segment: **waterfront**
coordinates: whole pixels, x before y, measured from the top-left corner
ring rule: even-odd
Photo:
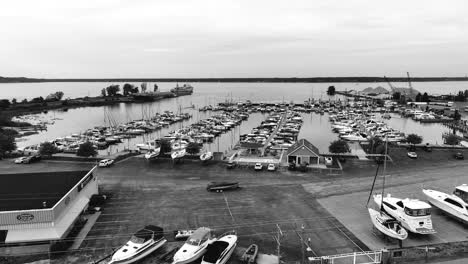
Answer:
[[[123,143],[111,146],[108,150],[100,150],[100,154],[111,154],[126,148],[134,148],[135,144],[162,137],[172,131],[209,117],[216,113],[210,111],[202,112],[197,109],[207,105],[215,105],[221,102],[250,100],[256,102],[291,102],[300,103],[309,98],[328,100],[348,100],[342,96],[326,96],[326,90],[331,83],[196,83],[193,95],[165,99],[157,102],[137,103],[122,103],[110,106],[86,107],[70,109],[66,111],[54,110],[39,114],[41,119],[54,119],[54,123],[48,126],[46,131],[19,139],[17,145],[21,148],[75,133],[79,133],[96,126],[110,125],[106,122],[106,114],[118,123],[122,123],[143,118],[148,113],[161,113],[165,111],[183,112],[191,114],[192,118],[149,134],[130,139],[125,139]],[[99,94],[100,89],[110,83],[50,83],[20,84],[0,84],[2,88],[16,98],[20,98],[26,94],[36,97],[38,89],[44,95],[61,89],[65,92],[65,96],[73,97]],[[318,147],[321,152],[328,152],[328,144],[337,138],[336,134],[332,133],[327,113],[320,115],[313,113],[302,113],[304,124],[300,131],[299,138],[305,138]],[[385,120],[392,128],[397,129],[407,134],[414,133],[423,136],[423,142],[435,144],[442,142],[442,133],[450,131],[441,124],[424,124],[393,114],[391,119]],[[231,149],[239,140],[239,135],[247,133],[267,117],[267,114],[257,113],[252,113],[247,121],[205,146],[209,151],[225,151]],[[468,82],[431,82],[414,84],[419,91],[425,91],[420,86],[427,87],[428,92],[440,86],[444,86],[446,91],[456,91],[466,88]],[[381,83],[341,83],[334,85],[339,89],[363,89],[367,87],[386,86]],[[161,90],[165,91],[175,86],[175,83],[158,83]],[[289,91],[294,89],[294,93],[284,93]],[[396,84],[396,86],[403,86],[407,84]]]

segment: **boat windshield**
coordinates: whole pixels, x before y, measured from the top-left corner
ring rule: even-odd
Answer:
[[[463,191],[459,189],[455,189],[454,194],[455,195],[460,198],[466,203],[468,203],[468,193]]]
[[[200,239],[196,239],[190,238],[192,239],[189,239],[186,243],[190,245],[197,246],[200,244]]]
[[[130,240],[132,242],[136,244],[142,244],[146,241],[144,240],[146,239],[135,236],[132,236]]]
[[[407,215],[410,216],[427,216],[431,214],[431,212],[430,208],[418,209],[405,208],[404,210]]]

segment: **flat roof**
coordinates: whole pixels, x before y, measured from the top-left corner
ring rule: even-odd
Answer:
[[[12,174],[0,174],[0,211],[29,210],[51,208],[87,174],[89,170],[71,171],[49,172],[26,173]],[[42,205],[45,201],[47,206]]]

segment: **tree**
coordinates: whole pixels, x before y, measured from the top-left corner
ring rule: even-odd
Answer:
[[[422,141],[422,137],[416,134],[409,134],[406,139],[407,142],[414,145],[416,144],[420,144]]]
[[[15,98],[14,97],[11,101],[12,104],[16,104],[17,103],[17,99]]]
[[[415,102],[421,102],[422,97],[421,93],[418,93],[415,98]]]
[[[342,140],[338,140],[331,142],[329,147],[329,151],[332,153],[344,153],[348,152],[348,146],[346,141]]]
[[[131,84],[127,83],[125,83],[123,87],[123,92],[124,96],[131,95],[129,94],[137,93],[139,92],[138,87],[135,86]]]
[[[454,134],[450,134],[446,137],[445,138],[445,144],[452,145],[452,146],[460,144],[459,143],[459,138]]]
[[[0,158],[3,157],[6,152],[8,152],[12,151],[16,149],[16,145],[15,140],[13,136],[6,135],[2,133],[0,133]]]
[[[63,98],[64,94],[62,91],[59,91],[55,93],[55,95],[57,99],[57,100],[61,100]]]
[[[421,99],[422,102],[429,102],[429,97],[426,91],[422,96]]]
[[[29,102],[28,101],[27,99],[26,99],[24,99],[20,102],[24,104]]]
[[[162,153],[166,153],[171,152],[172,149],[170,141],[165,139],[162,139],[160,142],[160,152]]]
[[[335,95],[336,91],[335,87],[333,86],[329,86],[327,92],[327,94],[331,96]]]
[[[106,86],[106,91],[108,96],[116,96],[117,94],[120,90],[120,86],[118,85],[112,85],[107,87]]]
[[[101,91],[101,96],[105,97],[106,95],[106,88],[103,88]]]
[[[392,99],[398,101],[401,99],[401,93],[399,92],[394,92],[392,95]]]
[[[0,108],[5,108],[9,107],[10,103],[8,99],[1,99],[0,102]]]
[[[39,97],[34,98],[29,102],[34,103],[40,103],[44,102],[44,98],[41,96]]]
[[[458,110],[455,110],[453,117],[455,121],[459,121],[461,119],[461,115]]]
[[[39,148],[39,154],[45,156],[52,156],[52,154],[54,154],[58,152],[58,151],[57,147],[53,144],[49,142],[44,142],[43,144],[42,142]]]
[[[201,148],[201,147],[198,143],[194,142],[189,142],[186,148],[187,153],[194,155],[195,154],[199,153],[199,152]]]
[[[86,157],[93,156],[97,155],[97,152],[92,143],[88,141],[86,141],[80,145],[77,152],[77,156]]]

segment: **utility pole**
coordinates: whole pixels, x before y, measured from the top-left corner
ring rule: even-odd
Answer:
[[[283,233],[279,225],[277,224],[276,223],[277,229],[277,234],[278,235],[274,236],[274,238],[277,243],[277,252],[278,260],[278,264],[280,264],[281,260],[280,259],[280,248],[281,244],[280,240],[283,235]]]
[[[303,223],[301,226],[301,247],[302,259],[301,263],[304,264],[305,264],[305,257],[304,242],[305,244],[304,238],[304,234],[305,228]]]

